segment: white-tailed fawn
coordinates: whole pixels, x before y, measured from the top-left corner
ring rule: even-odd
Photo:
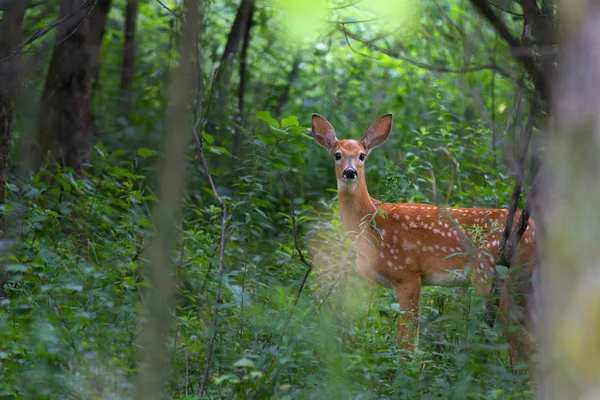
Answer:
[[[509,210],[478,208],[445,208],[415,203],[385,203],[371,197],[368,191],[364,173],[364,164],[371,151],[385,142],[391,133],[392,123],[392,114],[386,114],[375,121],[361,140],[338,140],[333,127],[326,119],[314,113],[312,119],[312,135],[318,144],[326,148],[334,159],[338,190],[339,211],[345,231],[354,242],[357,254],[356,263],[359,273],[364,277],[394,289],[397,293],[399,305],[404,315],[398,331],[403,347],[412,351],[418,337],[419,301],[422,285],[453,286],[472,284],[482,295],[490,292],[502,232]],[[529,355],[533,348],[532,338],[523,326],[521,317],[507,318],[505,313],[516,311],[523,301],[510,296],[510,279],[506,279],[501,291],[500,314],[501,322],[519,325],[517,332],[512,328],[506,337],[510,345],[513,361]],[[511,271],[520,266],[530,265],[534,256],[534,223],[530,220],[527,230],[523,234]],[[528,283],[514,282],[521,289]]]

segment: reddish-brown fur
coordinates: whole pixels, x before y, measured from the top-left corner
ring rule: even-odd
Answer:
[[[393,287],[397,293],[400,309],[405,311],[404,322],[399,325],[399,335],[405,348],[413,350],[415,340],[409,340],[411,327],[418,333],[418,316],[421,287],[425,285],[442,285],[453,286],[471,283],[482,294],[489,293],[502,232],[508,214],[508,210],[473,208],[443,208],[425,204],[409,203],[384,203],[369,196],[363,171],[364,161],[360,159],[361,155],[365,158],[372,149],[384,143],[391,131],[392,119],[391,113],[382,117],[372,124],[363,140],[337,140],[333,127],[323,118],[314,113],[312,121],[312,135],[318,143],[329,150],[335,161],[340,215],[347,234],[354,240],[357,251],[357,266],[361,275],[380,284]],[[515,265],[520,267],[530,263],[534,255],[534,223],[530,220],[518,250]],[[512,354],[518,358],[524,353],[530,354],[532,347],[530,334],[522,330],[507,335],[507,340],[513,348]],[[505,286],[502,291],[501,309],[516,311],[520,302],[507,295],[509,288]],[[523,318],[502,316],[500,322],[521,324]],[[353,179],[344,179],[344,170],[350,171]],[[467,264],[471,264],[466,277],[464,273]],[[524,278],[517,283],[521,285],[528,280]],[[356,171],[357,177],[353,177],[351,169]]]

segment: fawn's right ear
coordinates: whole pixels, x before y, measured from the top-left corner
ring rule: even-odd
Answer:
[[[337,142],[337,138],[333,127],[326,119],[317,114],[312,114],[312,135],[317,142],[319,144],[329,150],[330,152]]]

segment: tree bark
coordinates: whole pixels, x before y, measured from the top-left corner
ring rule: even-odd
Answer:
[[[244,122],[244,99],[247,81],[247,53],[251,37],[250,34],[253,23],[253,16],[255,8],[253,4],[251,4],[249,13],[247,17],[247,22],[245,29],[243,43],[240,58],[240,70],[239,68],[240,79],[238,91],[238,120],[240,125]],[[239,147],[241,143],[241,137],[242,133],[241,129],[236,128],[232,149],[232,153],[235,157],[238,153]]]
[[[234,70],[233,63],[240,52],[243,44],[245,34],[248,26],[251,22],[254,10],[254,0],[242,0],[231,28],[224,51],[221,58],[220,65],[213,84],[215,96],[214,97],[214,104],[211,108],[208,127],[209,131],[216,131],[216,141],[221,144],[224,139],[222,136],[223,128],[226,124],[227,116],[227,91],[230,86],[231,76]]]
[[[560,10],[564,33],[561,47],[560,71],[559,80],[553,91],[553,124],[546,156],[551,161],[545,164],[543,187],[545,233],[544,247],[540,253],[543,258],[542,298],[543,302],[542,336],[540,353],[543,373],[543,390],[540,399],[600,399],[600,343],[600,262],[598,256],[598,239],[600,235],[600,215],[598,208],[600,197],[600,41],[600,3],[590,0],[577,0]]]
[[[523,48],[522,44],[518,39],[513,36],[508,27],[494,10],[487,0],[471,0],[472,4],[479,12],[494,28],[498,34],[509,46],[513,52],[513,57],[522,64],[536,88],[536,90],[540,95],[542,100],[546,100],[549,96],[548,78],[539,64],[534,58],[534,52],[532,48],[527,49]],[[522,0],[521,3],[524,6],[534,0]],[[527,22],[524,27],[526,29]],[[534,8],[537,8],[534,3]]]
[[[60,11],[60,17],[67,19],[57,28],[56,41],[44,90],[38,124],[37,141],[33,150],[35,168],[41,166],[46,160],[57,163],[62,166],[71,167],[77,172],[81,172],[85,165],[91,162],[93,143],[92,104],[92,91],[97,73],[99,53],[111,0],[63,0]]]
[[[124,35],[123,61],[120,88],[120,111],[124,117],[128,117],[132,102],[132,88],[135,69],[134,70],[135,60],[135,37],[137,16],[138,4],[138,0],[128,0],[126,8],[126,15]]]
[[[12,57],[0,63],[0,204],[4,204],[6,197],[6,186],[8,175],[10,149],[14,119],[14,109],[15,97],[19,79],[20,58],[17,54]],[[0,59],[4,59],[13,50],[19,45],[22,39],[22,25],[26,9],[28,6],[29,1],[18,1],[4,11],[0,23]],[[4,221],[4,213],[0,213],[0,229],[3,229]]]
[[[294,59],[291,70],[289,74],[287,79],[287,83],[284,88],[282,93],[277,102],[275,113],[275,116],[277,119],[281,117],[284,108],[289,100],[290,95],[292,87],[296,81],[299,71],[300,64],[301,60],[299,56]]]

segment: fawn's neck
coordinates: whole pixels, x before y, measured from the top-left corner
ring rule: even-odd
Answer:
[[[355,182],[350,184],[338,179],[338,198],[340,214],[346,232],[352,237],[361,231],[361,222],[369,219],[371,215],[375,213],[376,208],[368,192],[364,175]]]

